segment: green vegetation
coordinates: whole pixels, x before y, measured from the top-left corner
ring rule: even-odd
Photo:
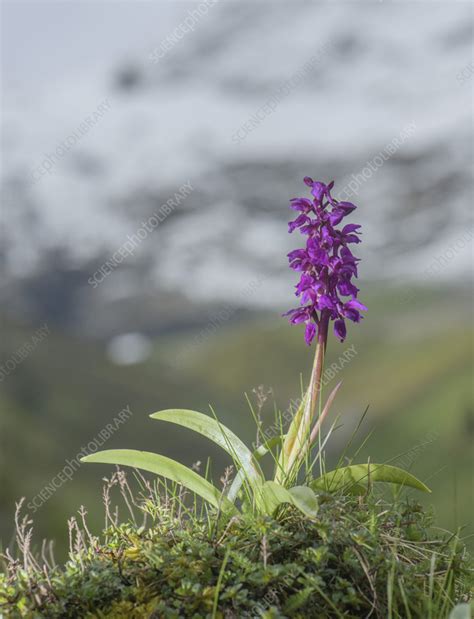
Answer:
[[[223,493],[204,477],[175,460],[153,453],[128,449],[100,451],[83,457],[82,462],[114,464],[120,466],[127,466],[154,473],[178,484],[194,493],[215,508],[233,516],[241,514],[236,504],[240,501],[242,512],[249,514],[273,516],[283,504],[291,504],[308,517],[315,518],[318,511],[318,500],[315,490],[337,491],[342,490],[355,494],[363,494],[370,490],[372,484],[379,482],[414,488],[426,492],[430,492],[428,487],[408,472],[393,466],[381,464],[361,464],[339,467],[317,478],[312,475],[318,461],[323,465],[324,453],[321,447],[311,461],[311,438],[307,438],[299,449],[308,452],[296,471],[293,465],[285,472],[281,464],[285,436],[281,431],[276,439],[265,442],[252,452],[237,436],[217,420],[196,411],[173,409],[151,414],[152,419],[170,422],[191,429],[213,441],[231,455],[236,473],[231,485]],[[260,466],[260,459],[271,455],[275,463],[275,479],[266,481]],[[304,485],[293,485],[305,467]],[[305,408],[305,397],[293,419],[298,419],[298,413]],[[324,442],[330,437],[331,430]]]
[[[156,337],[154,354],[146,364],[124,369],[109,364],[100,345],[75,342],[54,333],[8,377],[0,402],[6,434],[0,482],[4,485],[1,508],[17,497],[19,486],[27,498],[16,507],[16,544],[4,544],[5,575],[0,576],[0,613],[8,617],[192,617],[196,619],[242,617],[358,617],[430,619],[468,618],[472,569],[465,546],[473,539],[462,526],[469,520],[472,497],[472,385],[470,379],[471,345],[462,311],[457,322],[435,329],[419,320],[409,338],[405,329],[387,333],[377,317],[368,332],[355,335],[354,344],[331,348],[323,374],[317,352],[313,377],[305,396],[288,406],[300,391],[292,368],[307,366],[299,339],[273,323],[254,321],[230,326],[216,338],[211,336],[194,345],[189,333]],[[32,510],[31,500],[85,444],[101,432],[119,412],[121,423],[101,441],[106,448],[81,460],[135,468],[139,490],[132,490],[124,472],[118,468],[104,487],[105,530],[98,535],[101,506],[94,500],[89,516],[83,507],[69,522],[69,549],[66,562],[58,565],[46,543],[36,551],[37,531],[55,536],[72,505],[89,504],[96,493],[99,468],[80,466]],[[436,524],[458,531],[454,535],[434,526],[430,510],[413,502],[409,488],[428,492],[427,484],[434,492],[427,500],[435,504],[441,517]],[[177,404],[207,410],[206,401],[215,401],[217,413],[210,416],[182,408],[164,410],[147,419],[150,410]],[[16,446],[20,437],[22,448],[44,454],[44,469],[31,467]],[[121,515],[112,508],[110,492],[118,486],[123,500]],[[25,329],[16,327],[6,348],[12,350],[25,335]],[[244,415],[240,389],[248,388],[251,414]],[[153,485],[137,469],[157,474]],[[194,439],[191,431],[206,436],[212,443]],[[444,296],[428,301],[443,308]],[[316,394],[320,397],[318,422],[315,418]],[[39,525],[33,537],[31,511]],[[208,462],[202,475],[200,464],[190,465],[198,460]],[[409,313],[414,320],[418,309],[411,307]],[[91,424],[91,415],[98,411],[100,416]],[[229,428],[239,428],[239,437]]]
[[[292,506],[280,506],[277,518],[248,516],[230,517],[223,512],[199,503],[176,485],[164,483],[154,487],[141,475],[137,478],[141,488],[139,495],[132,491],[124,473],[118,470],[107,483],[104,491],[107,528],[100,540],[90,533],[83,509],[80,518],[69,520],[70,550],[67,564],[55,567],[47,552],[34,557],[28,547],[28,524],[18,517],[18,540],[22,552],[18,562],[10,561],[8,574],[0,578],[0,605],[6,617],[21,617],[61,619],[84,617],[139,619],[146,617],[188,618],[261,617],[357,618],[369,616],[382,619],[446,619],[457,601],[468,600],[471,577],[465,551],[456,536],[442,534],[431,527],[431,519],[418,504],[399,497],[389,503],[374,489],[360,496],[320,493],[318,518],[308,519]],[[129,522],[120,524],[111,506],[111,489],[115,486],[120,489],[129,514]]]
[[[150,424],[149,412],[174,406],[207,411],[211,401],[221,421],[250,444],[255,440],[254,422],[242,395],[245,390],[253,400],[252,389],[260,384],[274,390],[262,409],[262,428],[271,428],[274,418],[273,399],[280,410],[286,410],[291,399],[301,394],[298,372],[311,364],[312,351],[301,347],[301,333],[276,317],[225,323],[198,345],[193,345],[201,330],[155,336],[153,356],[145,363],[126,367],[114,366],[106,357],[104,344],[68,336],[50,327],[51,334],[0,386],[0,534],[5,548],[13,537],[14,502],[24,495],[27,502],[41,490],[79,449],[94,437],[128,404],[134,413],[132,420],[118,430],[102,448],[113,449],[126,447],[162,453],[187,465],[211,455],[215,472],[222,471],[230,461],[220,450],[194,438],[193,433],[164,424]],[[472,514],[474,510],[473,471],[474,411],[472,380],[472,307],[468,291],[446,289],[437,292],[375,290],[365,298],[373,311],[349,334],[350,344],[330,344],[326,364],[329,368],[353,342],[356,355],[325,388],[329,392],[339,379],[344,379],[328,422],[328,426],[339,413],[344,425],[335,431],[326,449],[328,470],[336,466],[340,451],[368,404],[369,408],[359,438],[373,431],[357,462],[384,462],[405,468],[427,483],[433,492],[418,499],[426,506],[434,505],[438,525],[451,531],[464,526],[462,535],[470,547],[473,543]],[[57,555],[65,558],[66,520],[80,504],[88,505],[91,530],[99,532],[103,521],[100,506],[95,503],[101,484],[95,469],[84,465],[34,514],[36,539],[55,538]],[[0,351],[4,360],[24,343],[36,329],[10,324],[0,343]],[[41,464],[32,468],[26,454],[41,454]],[[271,471],[261,464],[266,475]]]

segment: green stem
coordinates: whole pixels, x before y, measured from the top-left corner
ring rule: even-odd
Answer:
[[[310,446],[311,427],[320,393],[322,372],[327,341],[329,318],[328,310],[322,310],[317,337],[317,344],[312,372],[309,386],[304,399],[303,409],[298,411],[292,421],[283,446],[281,466],[277,474],[277,481],[281,482],[284,478],[288,478],[302,460]]]
[[[324,359],[327,343],[329,316],[323,310],[318,333],[318,340],[309,390],[310,395],[309,404],[309,413],[310,421],[313,419],[316,406],[320,393],[322,372],[324,364]]]

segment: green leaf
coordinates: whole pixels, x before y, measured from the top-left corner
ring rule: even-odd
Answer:
[[[293,505],[309,517],[316,517],[319,508],[317,496],[312,489],[307,486],[295,486],[289,489],[289,492],[292,497]]]
[[[143,451],[121,449],[117,450],[107,450],[89,455],[81,458],[81,462],[90,462],[128,466],[155,473],[173,481],[187,488],[201,497],[215,507],[223,509],[223,511],[236,512],[236,508],[221,492],[205,479],[192,470],[180,463],[161,455]]]
[[[281,443],[284,438],[284,435],[280,435],[270,439],[253,451],[253,456],[257,461],[270,452],[273,447]],[[227,496],[232,502],[236,499],[245,480],[245,475],[244,470],[240,469],[234,479],[228,491]]]
[[[275,479],[278,481],[283,481],[287,475],[287,468],[291,453],[294,447],[300,425],[301,425],[308,393],[306,392],[299,404],[291,422],[285,437],[280,455]]]
[[[245,480],[245,474],[243,470],[244,469],[240,469],[233,480],[231,485],[226,495],[231,502],[235,502],[236,499]]]
[[[283,435],[279,435],[268,440],[264,444],[260,445],[257,449],[254,450],[253,455],[255,459],[259,460],[273,449],[277,445],[281,444],[285,437],[284,433]]]
[[[284,613],[290,615],[303,606],[308,600],[310,596],[314,594],[314,588],[310,587],[307,587],[294,594],[289,596],[283,608]]]
[[[426,485],[411,474],[404,470],[390,465],[372,464],[365,464],[353,465],[334,470],[311,482],[311,488],[333,492],[340,489],[355,490],[356,492],[365,491],[369,482],[380,482],[391,483],[411,487],[426,492],[430,493],[431,491]]]
[[[288,503],[293,505],[308,517],[313,518],[316,516],[318,509],[318,503],[316,495],[309,487],[303,486],[296,486],[288,490],[279,484],[273,481],[266,481],[262,488],[262,502],[266,512],[271,515],[281,504]]]
[[[163,411],[157,412],[150,415],[152,419],[167,421],[190,429],[203,435],[211,440],[226,451],[238,464],[244,471],[246,478],[259,486],[264,482],[263,477],[257,468],[251,452],[238,436],[231,431],[216,420],[208,416],[196,411],[180,409],[169,409]]]

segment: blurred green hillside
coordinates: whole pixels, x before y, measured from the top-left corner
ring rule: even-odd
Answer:
[[[276,313],[230,321],[213,330],[203,339],[198,329],[155,337],[153,353],[148,362],[125,367],[115,366],[107,357],[104,343],[76,338],[51,328],[51,335],[0,384],[0,534],[5,546],[12,537],[14,502],[24,495],[30,501],[86,443],[90,441],[128,404],[134,414],[107,442],[106,448],[128,447],[160,452],[189,464],[212,455],[214,476],[218,477],[227,461],[206,439],[198,440],[192,433],[148,419],[148,414],[160,409],[176,407],[209,411],[210,403],[223,421],[250,443],[254,440],[254,426],[244,394],[254,399],[252,389],[262,384],[273,392],[263,410],[263,427],[272,425],[275,406],[285,411],[291,398],[299,397],[301,372],[307,380],[314,351],[305,347],[301,330],[289,327]],[[376,288],[365,298],[370,310],[362,324],[350,329],[345,344],[331,340],[326,364],[337,363],[340,356],[353,346],[353,357],[327,386],[343,381],[332,415],[340,414],[342,425],[334,435],[329,448],[329,464],[335,460],[367,406],[369,410],[354,448],[373,430],[372,434],[357,460],[388,461],[408,468],[432,487],[433,495],[419,498],[436,509],[439,525],[450,529],[467,524],[466,535],[473,533],[474,494],[473,483],[474,408],[472,378],[473,327],[471,298],[463,290],[391,290]],[[36,540],[54,537],[63,548],[67,540],[67,518],[84,503],[96,530],[102,525],[101,478],[110,473],[111,467],[84,465],[35,514]],[[4,361],[29,338],[36,328],[4,322],[7,334],[0,346],[1,357]]]

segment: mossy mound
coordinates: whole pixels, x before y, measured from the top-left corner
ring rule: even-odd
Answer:
[[[407,501],[393,504],[371,495],[364,497],[321,495],[319,517],[312,522],[289,507],[276,519],[234,518],[226,521],[219,514],[186,508],[176,499],[146,507],[154,522],[145,527],[129,523],[108,527],[102,541],[70,522],[73,550],[65,566],[44,569],[40,559],[26,559],[27,571],[22,564],[10,561],[9,572],[0,577],[0,611],[7,617],[85,618],[227,618],[253,617],[358,618],[365,617],[401,619],[442,619],[448,616],[456,602],[467,600],[470,580],[467,554],[458,538],[433,530],[430,516],[417,504]]]

